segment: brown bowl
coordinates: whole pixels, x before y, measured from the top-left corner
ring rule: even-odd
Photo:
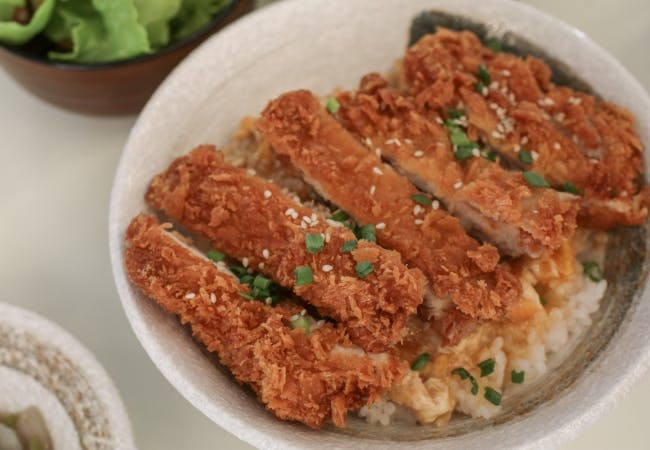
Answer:
[[[100,115],[113,115],[138,113],[158,86],[171,70],[189,53],[211,35],[253,8],[254,0],[234,0],[230,6],[216,16],[208,25],[182,40],[153,54],[113,63],[91,64],[71,64],[50,61],[46,58],[17,47],[0,46],[0,63],[14,79],[33,94],[43,100],[60,107],[82,113]]]

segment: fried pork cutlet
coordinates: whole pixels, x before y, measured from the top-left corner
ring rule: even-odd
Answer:
[[[467,229],[472,229],[499,247],[503,252],[513,256],[528,255],[535,258],[545,251],[553,251],[575,232],[579,197],[549,189],[532,189],[520,173],[507,171],[496,163],[480,156],[478,147],[471,149],[469,143],[462,149],[453,150],[448,131],[441,124],[443,119],[434,112],[427,118],[417,112],[414,102],[389,86],[378,74],[369,74],[363,78],[358,93],[344,92],[337,97],[340,105],[338,116],[343,125],[371,148],[378,151],[420,188],[438,197],[452,214],[459,218]],[[453,121],[451,129],[456,129],[458,125]]]
[[[420,109],[443,113],[461,105],[468,117],[468,135],[489,145],[512,163],[541,176],[554,187],[583,194],[579,222],[585,226],[601,228],[640,224],[646,221],[650,199],[647,187],[642,185],[642,145],[634,130],[633,117],[628,112],[609,103],[597,100],[593,96],[555,85],[550,80],[551,72],[547,65],[533,57],[522,59],[512,54],[496,53],[482,45],[477,36],[469,31],[460,32],[440,28],[435,35],[425,36],[407,51],[403,62],[405,77]],[[532,159],[521,157],[522,152],[531,153]]]
[[[373,402],[409,370],[406,364],[390,354],[367,354],[353,346],[342,330],[327,323],[307,333],[303,328],[290,329],[290,317],[301,309],[297,305],[275,308],[258,301],[248,301],[238,294],[248,292],[248,286],[242,285],[232,276],[223,272],[213,263],[186,246],[168,232],[170,225],[160,225],[153,216],[142,214],[133,219],[126,234],[125,266],[131,281],[168,312],[177,315],[183,324],[189,325],[195,338],[219,356],[221,363],[228,367],[239,382],[250,385],[264,405],[280,419],[298,421],[314,428],[320,427],[329,419],[338,427],[345,427],[347,412]]]
[[[190,230],[207,237],[216,248],[240,260],[245,267],[255,267],[317,308],[320,314],[331,317],[343,324],[356,344],[369,351],[382,351],[400,340],[407,316],[416,312],[424,296],[424,278],[419,270],[406,268],[399,253],[384,249],[371,241],[357,240],[351,231],[337,223],[330,224],[324,218],[293,200],[273,183],[249,174],[243,169],[230,166],[212,146],[203,146],[174,161],[166,171],[153,179],[146,195],[147,202]],[[354,244],[354,248],[344,248],[345,243]]]
[[[302,90],[285,94],[270,103],[262,114],[259,126],[266,139],[278,153],[288,156],[296,167],[301,170],[309,183],[326,198],[345,210],[359,222],[375,226],[378,243],[399,251],[408,263],[421,269],[429,280],[435,297],[442,300],[449,299],[464,313],[474,318],[491,320],[503,317],[509,305],[519,298],[521,287],[518,281],[499,261],[499,254],[493,246],[480,244],[465,233],[458,220],[445,211],[428,207],[415,214],[414,208],[421,205],[412,197],[420,194],[416,187],[386,164],[373,152],[368,151],[327,112],[312,93]]]

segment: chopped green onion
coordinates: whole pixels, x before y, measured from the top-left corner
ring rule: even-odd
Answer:
[[[310,329],[310,325],[309,321],[305,316],[301,315],[299,315],[296,319],[292,320],[291,321],[291,328],[294,329],[303,329],[306,334],[309,333]]]
[[[420,371],[425,368],[427,364],[430,360],[432,356],[428,353],[422,353],[415,359],[411,366],[411,370],[418,371]]]
[[[350,252],[355,249],[357,245],[357,241],[355,240],[350,240],[343,243],[345,244],[342,245],[340,250],[343,252]]]
[[[375,228],[373,224],[369,224],[359,228],[355,233],[359,239],[363,239],[370,242],[376,242]]]
[[[602,269],[597,262],[591,261],[583,262],[583,273],[589,277],[592,281],[597,282],[602,281],[604,277],[604,274]]]
[[[229,270],[239,278],[247,274],[247,269],[242,266],[231,266],[230,265]]]
[[[501,42],[495,39],[490,39],[485,45],[493,51],[498,53],[502,51],[502,46]]]
[[[356,273],[359,278],[364,278],[374,270],[374,265],[371,263],[367,261],[363,261],[356,264],[355,269]]]
[[[467,145],[462,145],[464,146],[459,146],[454,153],[454,157],[459,161],[463,161],[473,157],[474,156],[473,151],[475,147]]]
[[[518,157],[520,162],[524,164],[532,164],[534,160],[531,152],[527,150],[521,150],[519,153]]]
[[[486,87],[480,82],[476,82],[473,87],[475,91],[481,94],[483,94],[483,89]]]
[[[524,371],[517,372],[517,371],[513,369],[511,373],[511,379],[512,383],[516,384],[520,384],[524,382],[525,375]]]
[[[255,300],[255,297],[247,293],[243,292],[238,292],[238,294],[239,296],[244,298],[248,300]]]
[[[463,110],[459,109],[452,109],[448,111],[447,116],[448,118],[453,119],[460,119],[460,118],[465,116],[465,112]]]
[[[452,374],[457,375],[463,380],[469,379],[472,385],[471,391],[472,395],[477,395],[479,387],[476,380],[469,371],[462,367],[458,367],[452,371]]]
[[[333,220],[339,222],[343,222],[349,219],[350,217],[345,211],[341,210],[340,210],[336,212],[331,216],[331,220]]]
[[[253,282],[255,277],[252,275],[247,273],[240,277],[240,283],[245,284],[249,284],[250,286]]]
[[[224,260],[225,256],[225,254],[217,250],[210,250],[206,255],[208,258],[214,262],[219,262]]]
[[[424,194],[415,194],[411,196],[411,199],[415,202],[425,206],[431,206],[432,202],[432,200]]]
[[[335,114],[337,113],[340,107],[340,105],[338,101],[334,98],[330,98],[327,100],[326,107],[327,109],[330,113]]]
[[[468,138],[466,134],[460,128],[456,127],[450,129],[450,139],[453,145],[458,147],[470,145],[471,143]]]
[[[262,275],[257,275],[254,280],[253,282],[253,286],[259,289],[263,289],[264,290],[269,288],[271,284],[271,280]]]
[[[498,391],[490,387],[486,387],[485,389],[484,396],[489,402],[496,406],[500,405],[501,401],[502,394]]]
[[[531,187],[536,188],[545,188],[550,187],[550,184],[540,175],[534,172],[528,171],[523,172],[523,176],[526,181]]]
[[[485,86],[489,85],[491,81],[491,78],[489,72],[486,67],[482,64],[480,64],[476,76]]]
[[[481,373],[481,377],[484,377],[489,375],[493,373],[495,368],[495,363],[494,359],[490,358],[483,361],[478,364],[479,369],[480,367]]]
[[[324,240],[322,234],[307,234],[305,238],[305,244],[307,249],[309,253],[314,254],[320,253],[324,246]]]
[[[488,153],[483,155],[484,158],[490,161],[495,162],[497,158],[497,156],[496,152],[490,152]]]
[[[296,286],[301,286],[310,284],[314,281],[313,272],[309,266],[299,266],[294,270],[295,282]]]
[[[583,191],[578,189],[574,184],[570,182],[566,182],[563,186],[563,190],[574,195],[582,196],[583,195]]]

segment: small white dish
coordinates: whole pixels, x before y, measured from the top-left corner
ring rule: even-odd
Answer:
[[[0,413],[16,413],[35,405],[41,413],[52,438],[53,448],[71,450],[135,450],[129,420],[121,399],[111,380],[94,356],[66,331],[39,315],[5,303],[0,303]]]
[[[258,114],[270,99],[289,89],[307,88],[323,95],[337,87],[354,88],[362,75],[371,71],[387,71],[406,48],[411,20],[422,11],[433,9],[461,15],[526,39],[579,74],[598,94],[634,112],[639,133],[646,148],[650,148],[650,98],[638,82],[613,58],[580,31],[525,4],[502,0],[413,0],[406,2],[395,0],[285,0],[247,16],[206,42],[181,64],[161,86],[145,108],[132,131],[117,172],[111,197],[109,227],[110,249],[115,281],[125,312],[142,345],[164,376],[195,406],[215,422],[242,439],[263,449],[329,449],[346,447],[385,449],[546,448],[560,446],[611,407],[647,368],[650,362],[650,306],[648,288],[643,273],[631,290],[616,291],[631,307],[621,311],[613,325],[608,327],[612,308],[603,311],[592,330],[609,329],[613,337],[597,344],[606,350],[582,355],[580,371],[566,369],[572,378],[566,383],[546,387],[547,398],[531,392],[518,398],[522,413],[505,413],[494,420],[463,420],[460,425],[445,432],[422,427],[391,434],[381,428],[359,423],[344,431],[328,428],[318,431],[277,420],[262,407],[253,396],[235,383],[193,340],[178,322],[144,297],[128,282],[122,260],[124,230],[133,216],[147,209],[143,199],[150,178],[167,167],[173,158],[202,143],[224,144],[243,116]],[[641,262],[646,267],[647,255]]]

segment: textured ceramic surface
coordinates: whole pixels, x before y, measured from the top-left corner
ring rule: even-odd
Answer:
[[[41,411],[51,435],[55,449],[77,450],[92,450],[135,449],[128,418],[119,395],[109,377],[92,355],[64,330],[35,314],[7,304],[0,303],[0,389],[0,411],[4,413],[14,413],[35,405]]]
[[[503,1],[366,0],[346,1],[289,0],[248,16],[205,43],[172,73],[150,101],[135,126],[123,154],[114,185],[109,225],[111,256],[117,287],[131,325],[155,364],[180,393],[214,421],[246,441],[263,448],[395,448],[398,440],[401,448],[455,448],[553,447],[573,436],[613,404],[644,371],[650,359],[650,304],[647,300],[645,227],[617,232],[608,251],[610,287],[590,329],[543,382],[505,398],[502,414],[491,420],[458,419],[444,430],[431,427],[392,428],[371,427],[353,419],[348,429],[312,431],[298,425],[279,422],[266,411],[198,346],[183,327],[132,288],[122,268],[122,237],[130,218],[146,208],[142,198],[150,177],[168,165],[172,158],[201,143],[224,144],[243,116],[257,114],[271,98],[289,89],[306,88],[325,94],[337,86],[355,87],[361,75],[371,71],[387,71],[405,49],[411,20],[421,11],[434,9],[464,16],[485,24],[497,35],[507,32],[533,43],[577,74],[599,94],[631,110],[637,117],[638,130],[646,147],[650,145],[650,99],[636,80],[617,62],[576,29],[522,4]]]

